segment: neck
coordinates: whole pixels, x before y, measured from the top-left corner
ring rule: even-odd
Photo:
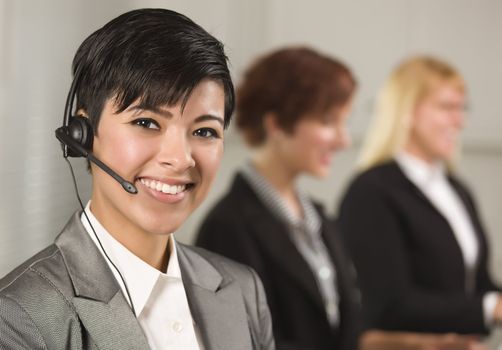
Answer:
[[[160,271],[166,272],[170,254],[169,239],[169,235],[158,235],[146,232],[129,222],[129,220],[121,220],[116,218],[116,216],[106,211],[99,205],[100,201],[96,201],[92,200],[90,209],[95,217],[112,237],[134,254],[151,266]]]
[[[252,159],[253,164],[261,175],[266,178],[269,183],[285,201],[292,212],[300,218],[302,215],[301,205],[296,195],[295,187],[295,183],[298,173],[288,165],[288,163],[278,154],[269,148],[263,147],[254,151]]]
[[[420,147],[417,145],[413,143],[409,142],[403,149],[404,152],[414,157],[423,161],[429,165],[433,165],[440,161],[440,160],[430,155]]]

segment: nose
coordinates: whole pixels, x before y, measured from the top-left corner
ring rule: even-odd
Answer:
[[[350,146],[352,142],[352,140],[348,129],[344,126],[336,129],[336,131],[334,141],[334,150],[342,150]]]
[[[158,155],[158,159],[162,166],[169,167],[178,173],[182,173],[187,170],[195,166],[195,161],[192,155],[191,146],[187,137],[183,134],[173,132],[163,136]]]
[[[454,125],[459,129],[461,129],[464,127],[465,119],[465,112],[462,108],[460,111],[460,109],[454,112],[452,117]]]

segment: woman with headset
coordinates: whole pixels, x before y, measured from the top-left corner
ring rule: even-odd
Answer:
[[[90,202],[72,217],[53,244],[24,263],[0,281],[0,349],[7,349],[274,349],[269,313],[262,285],[255,273],[247,267],[211,253],[177,243],[173,234],[205,197],[216,174],[223,152],[224,129],[228,125],[234,106],[233,88],[222,44],[190,19],[176,12],[160,9],[141,9],[126,13],[114,19],[88,37],[80,46],[75,56],[73,68],[75,76],[67,105],[64,126],[55,133],[64,146],[64,156],[84,156],[91,161],[92,191]],[[75,97],[78,117],[70,115]]]

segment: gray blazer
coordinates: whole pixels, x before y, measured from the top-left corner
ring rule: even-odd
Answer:
[[[18,267],[0,281],[0,349],[149,349],[145,335],[122,293],[120,288],[105,260],[86,232],[80,220],[80,213],[76,212],[54,243]],[[261,281],[252,269],[202,249],[179,244],[178,258],[192,315],[199,329],[206,350],[231,350],[274,349],[271,320]]]

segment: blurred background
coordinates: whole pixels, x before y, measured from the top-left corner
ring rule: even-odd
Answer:
[[[425,53],[437,55],[452,63],[466,78],[469,98],[467,124],[463,136],[463,153],[458,172],[475,193],[491,242],[491,267],[498,281],[502,283],[502,214],[500,210],[502,194],[502,93],[500,87],[502,80],[502,1],[494,0],[362,0],[358,1],[340,0],[252,0],[173,1],[129,0],[0,0],[0,176],[2,187],[0,198],[0,277],[51,242],[78,206],[69,171],[54,135],[54,129],[61,125],[66,94],[71,82],[70,67],[73,55],[82,40],[110,19],[128,10],[143,7],[164,7],[184,13],[225,43],[233,76],[237,84],[245,67],[258,55],[283,45],[307,45],[339,58],[352,68],[360,84],[349,124],[354,143],[350,149],[337,155],[330,178],[320,181],[302,179],[302,186],[324,204],[330,214],[336,214],[338,200],[354,169],[354,163],[372,111],[374,98],[384,79],[399,61],[410,54]],[[200,219],[225,190],[233,173],[246,159],[246,150],[238,135],[230,128],[226,136],[225,156],[217,180],[209,197],[177,234],[178,240],[190,243]],[[87,201],[90,191],[90,184],[84,160],[73,160],[82,198]]]

